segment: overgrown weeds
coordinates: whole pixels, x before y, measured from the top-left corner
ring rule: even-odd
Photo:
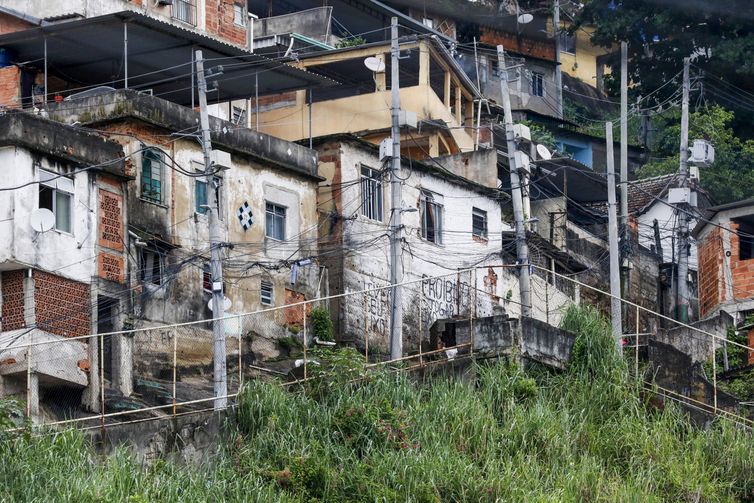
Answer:
[[[578,335],[572,366],[564,373],[531,372],[504,360],[479,364],[474,382],[437,378],[419,382],[403,374],[373,372],[365,379],[353,379],[351,372],[364,374],[347,353],[343,358],[347,368],[333,386],[285,390],[275,383],[250,382],[243,391],[229,440],[212,465],[192,469],[161,461],[145,469],[121,452],[105,461],[96,459],[78,433],[71,432],[34,439],[17,438],[2,443],[0,454],[7,461],[0,466],[0,497],[6,501],[78,500],[89,501],[395,501],[428,502],[467,501],[754,501],[754,443],[750,433],[722,421],[704,432],[691,426],[684,414],[672,406],[650,413],[636,394],[604,322],[595,311],[566,313],[564,324]],[[338,359],[331,357],[326,370],[338,373]]]

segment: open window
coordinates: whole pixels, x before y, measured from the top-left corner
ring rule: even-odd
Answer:
[[[488,231],[488,227],[487,212],[483,210],[473,207],[472,210],[472,235],[477,238],[483,239],[487,239]]]
[[[162,285],[164,281],[164,259],[162,254],[157,250],[153,248],[140,248],[140,278],[143,283],[158,285]]]
[[[55,229],[68,233],[72,233],[72,222],[74,183],[70,178],[48,171],[40,169],[39,172],[40,179],[39,188],[39,208],[49,209],[55,215]]]
[[[144,151],[142,155],[141,194],[141,198],[148,201],[159,204],[163,204],[163,191],[164,169],[165,162],[164,157],[164,153],[157,149],[152,148]]]
[[[442,244],[443,220],[443,206],[439,200],[440,196],[428,191],[422,191],[421,196],[421,228],[422,238],[430,242],[437,244]]]
[[[732,220],[737,224],[737,229],[739,245],[738,256],[739,254],[739,260],[750,260],[754,259],[754,215],[750,215]]]

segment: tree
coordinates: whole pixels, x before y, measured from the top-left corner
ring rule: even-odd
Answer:
[[[710,195],[714,203],[721,204],[754,196],[754,140],[745,140],[736,136],[730,125],[734,117],[733,113],[720,106],[715,105],[691,113],[689,119],[689,137],[691,142],[695,139],[706,139],[712,143],[715,149],[715,161],[710,167],[700,168],[700,184]],[[653,176],[677,172],[679,165],[680,121],[680,110],[674,109],[653,118],[653,128],[655,134],[651,142],[652,161],[638,170],[641,177]]]
[[[711,74],[706,77],[707,94],[717,102],[736,112],[736,124],[751,124],[754,97],[744,96],[729,85],[745,89],[754,89],[754,61],[750,56],[754,51],[754,13],[749,0],[717,0],[713,2],[705,0],[587,0],[583,8],[575,14],[573,30],[580,29],[584,26],[594,26],[592,42],[603,47],[616,47],[620,41],[627,41],[629,50],[629,78],[633,84],[631,93],[644,96],[671,80],[681,71],[684,57],[692,57],[694,64]],[[619,77],[619,56],[616,51],[608,62],[614,72],[606,77],[606,87],[615,95]],[[650,105],[658,103],[675,92],[678,86],[669,85],[648,100]]]

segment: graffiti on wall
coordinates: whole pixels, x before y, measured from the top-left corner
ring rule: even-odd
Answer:
[[[422,294],[424,305],[425,319],[429,322],[439,319],[451,318],[468,314],[472,299],[472,291],[468,280],[460,277],[434,278],[429,278],[422,282]]]
[[[380,285],[368,280],[364,282],[364,289],[367,290],[366,295],[366,319],[365,321],[368,333],[375,334],[387,334],[389,322],[389,314],[388,289],[375,290],[385,285]]]

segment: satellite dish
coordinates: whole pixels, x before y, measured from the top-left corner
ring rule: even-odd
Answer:
[[[533,19],[533,15],[529,13],[523,13],[518,16],[517,20],[519,24],[526,24],[530,23]]]
[[[380,73],[385,71],[385,62],[376,57],[367,57],[364,61],[364,65],[371,71],[376,73]]]
[[[223,301],[223,310],[224,312],[229,310],[231,306],[231,300],[228,298],[224,296]],[[211,297],[208,302],[208,307],[212,312],[213,308],[213,300]]]
[[[48,209],[40,208],[33,211],[30,218],[31,226],[34,231],[41,233],[51,230],[55,224],[55,215]]]
[[[551,153],[545,146],[541,144],[537,144],[536,149],[537,153],[540,158],[545,160],[549,160],[553,157]]]

